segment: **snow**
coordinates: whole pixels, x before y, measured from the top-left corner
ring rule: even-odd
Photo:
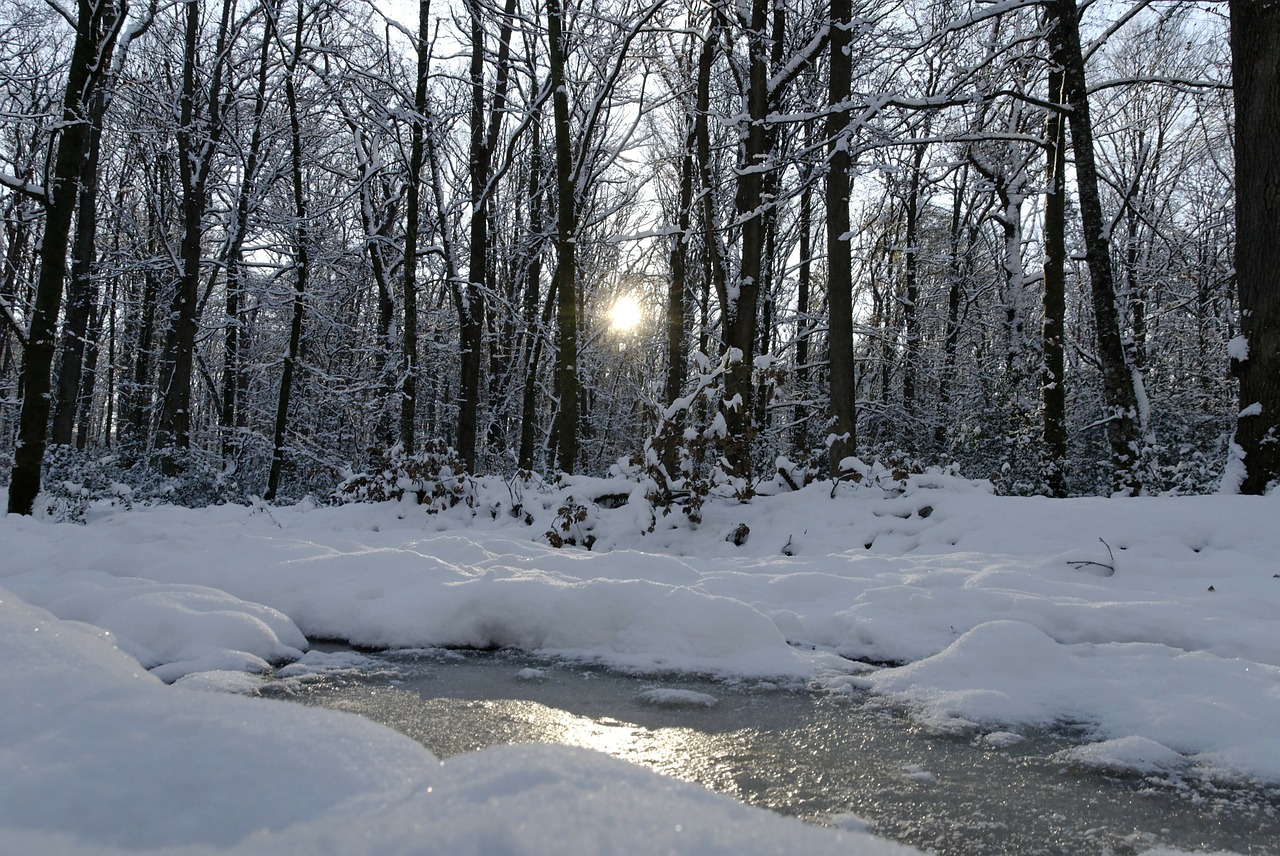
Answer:
[[[1227,342],[1227,349],[1229,358],[1235,361],[1242,362],[1247,360],[1249,355],[1249,347],[1247,338],[1242,335],[1237,335]]]
[[[719,699],[715,696],[700,692],[675,688],[653,688],[639,694],[638,700],[646,704],[665,707],[711,707],[719,704]]]
[[[1067,725],[1084,737],[1058,760],[1077,767],[1280,783],[1280,652],[1274,623],[1280,611],[1280,498],[1235,496],[1055,500],[997,497],[984,485],[936,473],[904,479],[854,466],[864,481],[758,496],[749,503],[710,500],[696,529],[682,513],[650,517],[633,482],[585,479],[517,497],[502,481],[479,482],[474,501],[432,516],[407,502],[331,507],[91,510],[84,526],[11,516],[0,519],[0,687],[0,759],[23,775],[0,778],[0,853],[143,853],[169,847],[216,853],[906,852],[869,835],[854,818],[832,830],[805,826],[586,750],[563,747],[497,747],[440,763],[410,739],[357,717],[252,697],[270,663],[284,679],[304,681],[370,665],[360,653],[306,651],[308,638],[342,639],[363,646],[510,646],[658,675],[682,671],[761,679],[802,679],[835,692],[873,692],[908,710],[922,728],[1010,747],[1032,730]],[[545,536],[570,495],[587,506],[594,548],[551,548]],[[659,705],[715,705],[716,697],[653,684],[644,700]],[[725,540],[742,523],[752,534],[742,547]],[[630,497],[620,508],[592,502],[605,495]],[[904,776],[927,783],[930,771],[903,767]]]

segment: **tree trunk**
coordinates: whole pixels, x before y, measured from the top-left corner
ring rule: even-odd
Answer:
[[[566,473],[574,473],[579,451],[578,429],[579,389],[577,358],[578,344],[577,283],[575,243],[577,224],[575,188],[573,184],[572,146],[565,72],[564,39],[562,32],[562,12],[560,0],[547,0],[550,86],[552,90],[556,167],[557,217],[557,262],[556,273],[558,336],[557,374],[559,401],[556,432],[559,469]]]
[[[967,185],[967,165],[962,167],[954,190],[949,230],[948,303],[944,342],[943,365],[939,380],[939,418],[934,431],[934,442],[939,452],[945,452],[949,437],[951,414],[952,390],[957,358],[959,335],[959,310],[964,279],[967,269],[968,246],[961,254],[962,219],[964,195]]]
[[[224,0],[215,50],[215,62],[208,74],[209,90],[202,93],[204,105],[196,104],[201,75],[198,61],[201,0],[189,0],[186,11],[179,125],[176,136],[182,193],[181,216],[180,266],[172,300],[161,365],[159,384],[162,398],[156,446],[161,452],[161,468],[169,476],[180,470],[179,454],[190,448],[191,428],[192,382],[198,326],[198,295],[202,250],[202,228],[208,200],[208,180],[223,128],[220,114],[224,68],[234,0]]]
[[[528,331],[528,362],[526,366],[523,392],[518,467],[532,472],[537,428],[537,393],[538,371],[544,339],[543,332],[550,324],[551,295],[543,314],[542,325],[538,324],[538,303],[542,266],[542,240],[540,236],[543,228],[543,201],[540,123],[535,119],[531,126],[529,185],[529,226],[530,240],[525,277],[524,323]]]
[[[309,272],[309,233],[305,193],[301,128],[295,79],[303,48],[303,3],[298,0],[293,49],[285,74],[285,92],[290,126],[292,185],[295,219],[295,285],[288,347],[283,366],[274,425],[272,458],[264,500],[273,501],[276,497],[283,474],[289,405],[296,366],[301,348],[301,339],[305,308],[305,298]]]
[[[1067,448],[1064,341],[1066,310],[1065,297],[1066,225],[1065,122],[1062,113],[1054,111],[1048,114],[1046,130],[1046,156],[1049,186],[1045,201],[1044,220],[1043,324],[1042,331],[1043,368],[1042,381],[1044,460],[1043,477],[1050,496],[1061,497],[1066,495],[1066,466]],[[1062,99],[1062,72],[1052,68],[1049,77],[1048,101],[1060,103]]]
[[[677,216],[677,229],[670,252],[670,276],[666,305],[667,364],[664,399],[668,406],[681,396],[688,372],[686,357],[686,302],[691,215],[694,187],[694,162],[692,150],[695,143],[694,120],[689,123],[684,154],[681,159],[681,176]]]
[[[923,144],[913,148],[911,171],[905,208],[904,290],[903,315],[905,342],[902,389],[904,410],[908,420],[906,435],[909,452],[918,452],[914,441],[917,418],[917,375],[920,361],[921,339],[918,305],[919,301],[919,222],[921,179],[921,169],[926,148]]]
[[[798,232],[797,311],[795,373],[795,399],[791,444],[793,454],[802,462],[808,462],[810,456],[808,422],[809,418],[810,342],[813,329],[811,318],[813,205],[812,200],[812,168],[804,168],[800,177],[802,188],[798,216]],[[806,148],[810,143],[812,135],[806,125]]]
[[[270,54],[278,8],[273,0],[263,0],[265,19],[259,54],[251,133],[241,184],[238,191],[227,256],[223,373],[221,401],[222,455],[227,464],[235,462],[239,456],[242,443],[242,432],[247,424],[244,402],[249,380],[243,358],[246,342],[245,327],[242,316],[248,283],[248,271],[243,252],[257,183],[262,144],[264,114],[267,106],[267,89]]]
[[[487,59],[481,5],[477,0],[467,0],[472,48],[470,70],[471,95],[470,128],[470,250],[467,283],[455,286],[455,303],[459,314],[461,349],[461,376],[456,450],[470,472],[476,470],[481,379],[484,350],[485,295],[490,275],[490,202],[492,198],[493,160],[506,108],[506,94],[509,78],[509,58],[515,0],[508,0],[502,16],[494,93],[487,118],[485,114],[485,64]]]
[[[119,31],[128,11],[123,0],[79,0],[77,26],[63,103],[61,134],[57,136],[57,150],[45,192],[45,226],[40,252],[40,271],[30,321],[22,374],[23,393],[18,436],[8,498],[8,512],[30,515],[40,486],[43,455],[47,444],[52,361],[55,349],[56,324],[67,266],[67,252],[79,181],[83,175],[89,144],[91,108],[98,87],[102,86]]]
[[[752,378],[758,328],[758,307],[764,272],[767,227],[764,206],[765,172],[769,169],[770,137],[766,125],[769,105],[768,0],[752,0],[750,22],[746,35],[749,64],[745,109],[747,125],[742,137],[736,188],[736,213],[741,224],[739,272],[733,289],[722,296],[724,341],[730,355],[723,412],[728,432],[725,455],[733,475],[749,478],[751,470],[751,447],[754,392]]]
[[[1078,13],[1074,0],[1053,0],[1047,7],[1053,24],[1049,37],[1051,60],[1061,69],[1075,161],[1079,204],[1085,239],[1086,260],[1090,275],[1093,312],[1099,360],[1103,377],[1103,396],[1107,411],[1105,418],[1113,472],[1112,490],[1129,494],[1140,493],[1142,486],[1141,446],[1137,426],[1137,399],[1121,335],[1115,280],[1110,252],[1109,225],[1103,216],[1083,55],[1080,40]]]
[[[419,0],[419,23],[416,50],[417,62],[410,149],[409,170],[405,188],[406,214],[403,271],[402,310],[403,318],[400,386],[401,402],[399,425],[399,440],[402,452],[406,457],[416,454],[416,415],[419,350],[418,339],[417,296],[418,235],[421,222],[421,177],[425,156],[425,134],[430,48],[430,0]]]
[[[1280,476],[1280,287],[1280,150],[1280,77],[1276,70],[1276,57],[1280,55],[1280,6],[1261,0],[1230,0],[1232,64],[1236,112],[1235,133],[1236,173],[1236,268],[1241,320],[1241,334],[1247,344],[1247,358],[1237,363],[1240,377],[1240,411],[1234,440],[1243,456],[1244,475],[1238,489],[1245,494],[1263,494]]]
[[[830,73],[828,100],[830,112],[827,121],[828,151],[828,173],[826,186],[828,286],[831,435],[828,439],[828,468],[831,476],[839,476],[841,460],[856,453],[855,365],[854,361],[852,311],[852,268],[849,208],[851,160],[846,133],[850,116],[847,106],[851,90],[850,26],[851,6],[849,0],[831,0]]]
[[[70,445],[73,441],[82,380],[86,340],[91,316],[97,302],[96,255],[98,219],[99,163],[103,119],[107,104],[107,84],[99,86],[94,94],[88,118],[89,123],[87,148],[79,190],[78,214],[72,250],[71,269],[63,328],[61,365],[56,386],[50,441],[52,445]]]
[[[709,346],[709,309],[710,293],[713,289],[722,301],[727,300],[727,277],[715,210],[715,183],[712,170],[709,122],[711,77],[721,38],[721,26],[718,14],[714,13],[699,56],[696,84],[694,132],[695,140],[695,156],[698,173],[698,194],[701,200],[700,217],[703,236],[703,286],[699,303],[699,353],[707,355]]]

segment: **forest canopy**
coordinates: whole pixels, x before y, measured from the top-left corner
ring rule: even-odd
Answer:
[[[11,480],[10,511],[29,509],[39,486],[202,503],[253,496],[383,498],[469,474],[632,473],[668,504],[722,490],[746,498],[759,480],[857,477],[865,460],[908,471],[941,466],[1013,494],[1189,493],[1217,490],[1231,461],[1236,418],[1251,414],[1232,372],[1250,357],[1237,296],[1235,125],[1227,9],[1219,3],[923,0],[451,0],[193,0],[175,5],[122,0],[12,0],[0,13],[0,483]]]

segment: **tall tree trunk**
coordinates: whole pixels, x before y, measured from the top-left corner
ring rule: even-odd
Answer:
[[[1078,12],[1074,0],[1053,0],[1048,6],[1052,25],[1049,37],[1050,59],[1061,69],[1068,112],[1078,189],[1078,199],[1085,239],[1086,260],[1090,275],[1094,322],[1103,380],[1103,395],[1106,406],[1106,430],[1111,453],[1113,490],[1136,495],[1142,488],[1141,440],[1138,430],[1138,402],[1121,334],[1115,279],[1110,250],[1109,225],[1103,216],[1084,61],[1080,40]]]
[[[849,208],[851,159],[848,149],[847,127],[850,117],[848,106],[851,90],[851,5],[849,0],[830,0],[830,71],[828,101],[830,112],[827,119],[828,155],[828,172],[825,192],[827,217],[826,232],[828,263],[828,287],[831,435],[828,439],[828,468],[831,476],[838,476],[842,459],[856,454],[855,365],[854,361],[852,311],[852,267]]]
[[[247,336],[243,318],[244,300],[248,286],[248,268],[244,255],[244,247],[257,184],[263,136],[263,123],[267,102],[267,89],[270,58],[270,46],[274,38],[278,7],[275,0],[263,0],[264,24],[261,44],[259,48],[256,88],[254,95],[251,133],[228,246],[227,258],[224,330],[224,357],[221,401],[222,455],[227,464],[235,462],[240,454],[243,430],[247,425],[244,400],[248,385],[248,377],[243,358]]]
[[[721,21],[714,10],[699,56],[695,91],[694,130],[700,216],[703,239],[702,271],[702,288],[699,301],[699,329],[698,352],[707,355],[709,346],[709,310],[710,294],[713,289],[720,296],[727,291],[725,266],[715,211],[715,198],[709,127],[711,77],[721,38]]]
[[[161,468],[169,475],[178,473],[180,453],[190,448],[191,430],[192,382],[198,326],[198,295],[202,250],[202,228],[208,200],[208,181],[223,127],[220,114],[227,48],[235,0],[224,0],[207,92],[197,93],[201,78],[198,58],[201,0],[187,0],[179,123],[176,136],[182,193],[181,218],[180,266],[171,304],[160,373],[161,408],[156,446],[161,452]]]
[[[544,339],[543,333],[550,323],[551,299],[549,295],[540,327],[538,323],[538,304],[542,267],[543,190],[541,152],[541,124],[535,119],[531,125],[529,181],[529,227],[530,239],[525,277],[524,323],[528,331],[527,362],[524,380],[518,465],[520,469],[532,472],[537,429],[537,393],[538,371]]]
[[[63,328],[61,365],[56,386],[50,442],[55,445],[70,445],[74,438],[77,409],[80,398],[86,340],[90,319],[97,302],[96,256],[98,217],[99,165],[103,118],[106,113],[108,84],[104,83],[95,90],[88,118],[88,142],[79,189],[78,214],[72,250],[71,269]]]
[[[811,453],[808,430],[810,389],[810,341],[814,327],[811,317],[813,208],[812,201],[812,168],[804,168],[800,177],[802,188],[798,216],[798,246],[796,352],[795,384],[796,394],[791,442],[792,451],[802,462],[807,462]],[[806,149],[812,136],[806,124]]]
[[[82,377],[76,403],[77,423],[75,445],[78,450],[83,451],[87,448],[89,438],[94,422],[91,411],[95,392],[104,312],[108,311],[107,306],[97,304],[96,294],[85,342]]]
[[[952,391],[957,357],[959,336],[959,310],[964,277],[967,268],[966,259],[969,251],[967,247],[963,256],[961,250],[964,203],[964,193],[967,188],[968,165],[964,165],[956,182],[953,196],[949,232],[948,295],[947,315],[944,340],[943,366],[939,379],[939,418],[934,430],[934,441],[939,452],[944,452],[948,443],[951,414]]]
[[[308,216],[305,193],[302,137],[296,86],[296,73],[302,57],[304,13],[302,0],[298,0],[292,56],[288,62],[285,78],[285,92],[290,126],[292,185],[295,219],[295,283],[288,349],[284,359],[273,432],[273,449],[267,487],[263,497],[267,502],[275,499],[282,479],[288,423],[288,414],[294,375],[300,351],[310,261]]]
[[[739,271],[732,288],[721,295],[725,346],[730,354],[723,413],[728,431],[725,455],[733,475],[749,477],[752,463],[751,449],[754,393],[752,379],[758,329],[758,308],[764,273],[764,254],[767,230],[764,206],[765,172],[770,169],[770,135],[766,126],[769,106],[768,0],[752,0],[749,26],[745,34],[749,61],[745,110],[747,125],[742,135],[736,186],[736,213],[741,224]]]
[[[1280,5],[1262,0],[1230,0],[1232,63],[1236,112],[1235,133],[1236,177],[1236,266],[1242,336],[1247,346],[1247,358],[1237,362],[1240,379],[1240,412],[1234,439],[1244,463],[1244,475],[1238,489],[1245,494],[1261,494],[1280,477],[1280,287],[1280,151],[1280,77],[1276,69],[1276,57],[1280,55]]]
[[[1058,498],[1066,495],[1066,469],[1067,447],[1064,340],[1066,309],[1065,299],[1066,287],[1065,267],[1066,259],[1066,187],[1065,164],[1066,125],[1062,113],[1053,110],[1048,116],[1046,130],[1046,156],[1049,184],[1044,213],[1044,249],[1042,349],[1044,358],[1042,380],[1044,454],[1043,477],[1050,494]],[[1060,69],[1050,69],[1048,101],[1058,103],[1062,101],[1062,73]]]
[[[685,149],[681,161],[681,176],[677,215],[677,231],[673,238],[670,254],[670,275],[666,305],[666,320],[667,360],[664,401],[668,406],[681,396],[688,372],[686,357],[686,296],[688,288],[688,264],[690,237],[691,213],[694,202],[694,166],[693,149],[695,142],[694,125],[696,121],[690,117]]]
[[[577,282],[575,242],[577,226],[576,197],[573,179],[572,146],[566,78],[561,0],[547,0],[550,84],[552,92],[556,166],[557,220],[557,265],[555,273],[557,296],[558,345],[557,366],[559,405],[556,430],[559,469],[566,473],[574,472],[579,452],[578,421],[579,408]]]
[[[455,286],[455,301],[460,321],[461,369],[457,438],[457,452],[469,470],[474,472],[477,464],[477,451],[481,379],[484,350],[485,300],[490,268],[490,226],[494,154],[506,109],[506,94],[509,79],[511,24],[515,10],[514,0],[507,0],[500,31],[494,94],[486,117],[485,90],[486,45],[482,18],[483,10],[480,0],[467,0],[472,48],[470,69],[471,97],[470,124],[470,249],[467,283]]]
[[[416,49],[416,78],[411,129],[409,172],[406,181],[405,197],[406,203],[405,251],[403,265],[402,312],[403,318],[400,386],[401,402],[399,425],[399,441],[403,455],[410,456],[416,454],[416,423],[418,366],[419,358],[417,304],[418,235],[421,222],[421,177],[425,156],[426,117],[430,51],[430,0],[419,0],[419,22]]]
[[[43,456],[47,444],[52,362],[56,345],[56,321],[61,302],[71,224],[77,199],[77,182],[81,180],[88,152],[92,107],[98,87],[102,86],[127,8],[123,0],[77,0],[77,29],[71,56],[63,103],[61,132],[56,138],[57,150],[45,192],[45,227],[40,252],[40,271],[30,320],[22,373],[23,396],[19,419],[19,433],[8,498],[8,513],[31,514],[40,485]]]
[[[916,452],[914,439],[917,414],[917,376],[919,368],[921,345],[919,313],[919,221],[922,163],[927,148],[923,145],[913,147],[910,178],[905,208],[904,290],[903,315],[905,342],[902,389],[904,410],[908,420],[907,431],[904,436],[908,438],[909,451]]]

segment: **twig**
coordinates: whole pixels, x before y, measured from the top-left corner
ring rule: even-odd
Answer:
[[[1099,536],[1098,540],[1102,542],[1107,549],[1111,560],[1111,564],[1104,563],[1087,560],[1070,560],[1066,563],[1078,569],[1087,566],[1095,566],[1103,568],[1109,571],[1109,575],[1115,573],[1115,560],[1113,551],[1107,542]]]

